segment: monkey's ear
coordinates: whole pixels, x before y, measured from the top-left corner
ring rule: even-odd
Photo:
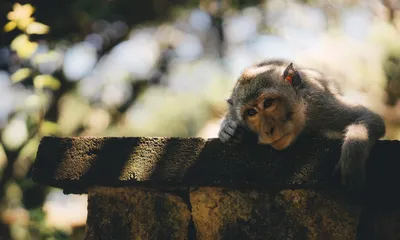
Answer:
[[[298,72],[294,69],[293,64],[294,63],[290,63],[286,69],[284,71],[283,75],[283,79],[288,82],[292,85],[294,86],[298,86],[301,82],[301,78]]]
[[[230,99],[226,99],[227,103],[230,105],[234,104],[233,103],[232,99],[228,98]]]

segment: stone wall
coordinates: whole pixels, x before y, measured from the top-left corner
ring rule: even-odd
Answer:
[[[365,188],[357,192],[344,189],[339,182],[340,176],[332,176],[332,170],[340,154],[340,142],[329,140],[316,136],[308,136],[286,151],[278,152],[266,146],[253,145],[229,146],[221,144],[218,139],[182,138],[43,138],[34,165],[33,180],[44,185],[62,188],[65,193],[88,194],[87,239],[369,239],[400,239],[400,198],[396,191],[400,182],[400,176],[397,172],[400,166],[396,153],[400,145],[399,141],[379,141],[373,149],[367,164],[367,180]]]

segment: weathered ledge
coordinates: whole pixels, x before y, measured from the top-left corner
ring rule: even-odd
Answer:
[[[281,152],[274,150],[268,146],[254,145],[229,146],[221,143],[218,139],[184,138],[115,137],[96,138],[92,137],[76,137],[68,138],[44,137],[41,142],[33,168],[33,178],[36,182],[60,188],[73,192],[78,193],[93,185],[112,186],[176,187],[195,186],[222,186],[234,188],[263,188],[272,186],[290,188],[316,188],[329,185],[331,187],[339,186],[338,176],[332,176],[333,168],[340,155],[340,142],[317,137],[310,137],[298,142],[291,148]],[[400,185],[400,176],[398,172],[400,168],[400,141],[381,140],[376,143],[367,162],[367,189],[386,189]]]
[[[281,239],[397,239],[400,234],[400,198],[397,192],[400,181],[399,141],[378,141],[374,147],[367,162],[366,188],[353,195],[354,191],[346,192],[340,184],[340,175],[331,176],[333,169],[340,155],[340,142],[316,136],[307,136],[285,151],[276,151],[267,146],[248,144],[237,146],[224,145],[218,139],[182,138],[123,138],[115,137],[99,138],[87,137],[69,138],[43,137],[33,166],[32,177],[35,182],[64,189],[65,193],[88,193],[87,239]]]

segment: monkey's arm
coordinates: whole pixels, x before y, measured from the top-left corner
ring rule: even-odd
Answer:
[[[383,119],[377,114],[363,106],[359,105],[351,105],[344,102],[334,95],[327,102],[325,98],[322,104],[318,104],[318,108],[314,114],[318,115],[316,124],[324,130],[338,131],[342,132],[344,136],[343,143],[341,150],[341,156],[337,167],[340,167],[341,171],[342,183],[351,188],[357,188],[362,187],[365,179],[365,163],[371,148],[378,139],[384,136],[385,132],[385,125]]]
[[[242,136],[244,132],[244,128],[240,126],[240,124],[232,119],[230,112],[228,112],[225,116],[221,124],[221,125],[218,136],[220,140],[224,143],[238,143],[242,141]]]
[[[256,136],[249,130],[243,125],[237,121],[233,119],[230,112],[228,112],[222,122],[221,125],[218,136],[220,140],[224,143],[231,143],[236,144],[248,141],[256,141]]]

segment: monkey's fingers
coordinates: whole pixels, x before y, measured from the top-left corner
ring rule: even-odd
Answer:
[[[241,125],[234,122],[229,122],[226,126],[227,131],[228,131],[234,135],[234,134],[238,133],[240,134],[244,132],[244,130],[242,126]]]
[[[226,133],[227,132],[222,132],[219,137],[220,141],[224,143],[231,144],[231,143],[236,144],[241,142],[241,138],[237,136],[232,136]]]
[[[227,131],[223,133],[226,133],[224,134],[226,139],[228,143],[239,143],[241,142],[243,137],[243,133],[242,132],[238,132],[236,131],[232,133],[231,131]]]
[[[220,141],[224,143],[228,142],[231,137],[231,136],[228,135],[225,131],[221,130],[218,137],[219,137]]]
[[[233,122],[229,122],[222,128],[219,134],[219,136],[220,140],[224,143],[236,143],[234,144],[241,142],[241,141],[243,137],[244,131],[240,126]]]
[[[226,142],[230,142],[233,138],[234,140],[235,134],[235,132],[234,132],[226,127],[227,128],[222,129],[219,134],[219,137],[221,141],[225,143]]]

